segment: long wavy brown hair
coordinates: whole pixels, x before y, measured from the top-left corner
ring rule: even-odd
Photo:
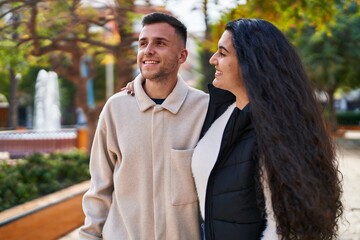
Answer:
[[[296,50],[279,29],[272,24],[262,19],[238,19],[227,24],[226,29],[232,32],[234,45],[252,109],[252,119],[257,136],[258,152],[267,175],[272,196],[272,204],[277,224],[277,232],[285,239],[319,240],[324,239],[335,239],[338,231],[338,222],[343,210],[341,199],[342,190],[341,181],[341,174],[338,169],[335,148],[331,137],[326,129],[321,112],[321,108]]]

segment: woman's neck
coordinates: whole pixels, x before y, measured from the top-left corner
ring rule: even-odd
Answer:
[[[243,90],[233,93],[236,97],[236,107],[242,110],[249,102],[248,96],[245,90]]]

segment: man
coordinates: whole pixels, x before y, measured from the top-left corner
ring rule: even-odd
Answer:
[[[201,239],[197,197],[191,171],[191,158],[193,149],[197,142],[207,109],[208,97],[205,93],[189,87],[178,74],[179,66],[185,62],[188,54],[186,47],[187,28],[174,17],[160,13],[152,13],[143,18],[143,27],[140,33],[137,63],[141,73],[134,81],[135,97],[128,95],[125,91],[115,94],[109,99],[100,115],[91,153],[90,167],[91,179],[90,188],[83,198],[83,207],[86,218],[84,226],[80,230],[80,239],[148,239]]]

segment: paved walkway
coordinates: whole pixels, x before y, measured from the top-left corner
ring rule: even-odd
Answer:
[[[339,240],[360,240],[360,132],[353,132],[348,135],[346,139],[339,139],[339,166],[343,176],[344,185],[343,188],[344,192],[343,197],[343,202],[345,207],[344,218],[340,226],[339,235]],[[66,236],[58,240],[78,240],[78,230],[75,230]]]
[[[344,183],[343,188],[344,191],[343,196],[343,203],[345,207],[344,218],[340,226],[339,237],[340,240],[360,240],[360,137],[359,139],[350,141],[345,139],[339,140],[341,147],[339,153],[340,161],[339,163],[340,169],[343,175],[343,179]]]

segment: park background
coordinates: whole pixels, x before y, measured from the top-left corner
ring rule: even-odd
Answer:
[[[0,215],[32,200],[70,186],[77,186],[89,178],[87,167],[88,155],[99,114],[107,98],[122,88],[138,74],[136,63],[137,36],[140,29],[140,23],[142,15],[155,11],[164,12],[176,16],[187,25],[189,33],[188,48],[190,54],[188,60],[181,68],[181,74],[191,86],[207,91],[206,85],[213,80],[214,69],[208,62],[228,21],[242,17],[254,17],[266,19],[282,30],[298,50],[309,77],[323,106],[328,128],[338,143],[345,144],[347,150],[359,151],[360,107],[360,0],[284,0],[274,1],[252,0],[245,1],[189,0],[140,1],[120,0],[69,0],[63,1],[41,0],[0,0],[0,188]],[[56,73],[59,92],[58,106],[60,113],[59,128],[42,129],[35,126],[34,116],[36,97],[36,84],[41,70]],[[18,216],[28,216],[45,208],[36,205],[36,210],[16,208],[16,216],[9,219],[0,219],[0,240],[3,229],[10,225],[24,231],[35,222],[31,216],[29,222],[15,225]],[[77,223],[59,230],[63,234],[76,227]],[[355,216],[360,220],[358,212]]]

